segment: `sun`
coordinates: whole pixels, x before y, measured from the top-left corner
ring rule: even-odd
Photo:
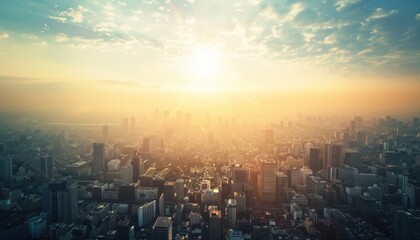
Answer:
[[[192,66],[191,66],[196,76],[201,78],[201,79],[206,78],[210,78],[214,77],[220,73],[221,68],[220,63],[221,59],[221,54],[218,50],[211,48],[200,48],[194,50],[191,55]],[[200,79],[195,79],[199,81]]]
[[[210,47],[202,47],[193,49],[188,57],[187,66],[191,79],[188,88],[192,89],[195,91],[212,91],[221,87],[224,74],[224,67],[223,60],[224,62],[223,52],[216,48]]]

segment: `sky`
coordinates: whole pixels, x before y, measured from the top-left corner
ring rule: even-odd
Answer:
[[[246,104],[271,111],[280,107],[290,112],[299,111],[342,112],[349,111],[418,112],[420,103],[420,3],[416,0],[313,0],[309,1],[263,0],[234,1],[224,0],[112,0],[60,1],[45,0],[33,1],[0,1],[0,112],[27,111],[66,111],[74,114],[114,109],[131,112],[146,106],[173,109],[193,105],[197,108],[221,108],[229,105],[236,109]]]

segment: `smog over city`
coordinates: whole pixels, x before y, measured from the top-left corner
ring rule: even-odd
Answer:
[[[305,239],[420,239],[420,45],[420,3],[413,0],[315,0],[311,1],[269,0],[128,0],[24,1],[0,1],[0,239],[109,239],[113,240],[158,239]]]

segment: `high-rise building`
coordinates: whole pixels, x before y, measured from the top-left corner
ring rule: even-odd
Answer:
[[[342,165],[342,156],[343,154],[342,149],[342,145],[336,144],[325,144],[324,149],[324,169],[326,169],[329,167],[341,167]]]
[[[216,209],[211,209],[209,212],[209,235],[208,239],[211,240],[218,240],[222,239],[222,226],[221,215],[221,211]]]
[[[328,179],[334,179],[336,178],[335,173],[335,169],[342,166],[343,164],[343,152],[342,145],[336,144],[325,144],[324,149],[324,169],[327,170],[328,174]]]
[[[54,181],[44,186],[44,194],[43,205],[44,211],[50,212],[51,222],[68,223],[72,223],[76,222],[78,210],[78,198],[77,185],[70,180],[65,180],[61,179],[61,180]]]
[[[166,181],[164,184],[164,199],[165,203],[173,203],[175,199],[175,182],[171,181]]]
[[[350,149],[346,149],[345,151],[344,149],[343,163],[352,167],[356,168],[361,169],[362,164],[362,160],[360,152],[356,150]]]
[[[171,217],[167,217],[159,216],[155,222],[152,228],[152,240],[161,240],[165,239],[172,240],[172,222]]]
[[[152,222],[155,219],[156,215],[156,200],[154,200],[150,202],[144,204],[138,208],[138,227],[141,228],[146,226]]]
[[[140,179],[138,178],[143,174],[140,172],[141,162],[141,156],[136,152],[135,152],[131,162],[133,169],[133,181],[136,182]]]
[[[288,200],[288,179],[287,175],[282,172],[277,172],[276,175],[276,195],[277,193],[276,200],[279,202],[284,202]]]
[[[93,143],[93,156],[92,165],[93,163],[92,171],[94,175],[99,175],[102,173],[106,173],[107,171],[106,167],[107,168],[105,160],[105,148],[103,143]]]
[[[234,195],[234,199],[236,202],[237,214],[245,214],[246,212],[246,197],[244,192],[234,192],[233,197]]]
[[[129,164],[128,164],[121,166],[121,179],[122,179],[124,183],[132,183],[133,181],[133,166]]]
[[[50,156],[45,156],[40,158],[41,170],[41,175],[47,179],[51,179],[55,176],[53,176],[54,162],[52,157]]]
[[[182,202],[185,196],[184,191],[184,180],[182,179],[177,179],[175,184],[176,194],[176,198],[177,202]]]
[[[103,142],[106,143],[108,142],[109,134],[109,129],[108,125],[103,125],[102,130],[103,138]]]
[[[309,153],[309,168],[313,170],[313,172],[317,172],[323,169],[322,157],[320,148],[310,148]]]
[[[260,163],[259,189],[260,193],[261,200],[264,202],[274,202],[276,199],[276,162],[273,160],[261,160]]]
[[[234,199],[228,199],[227,206],[226,205],[227,223],[228,229],[234,229],[236,226],[237,213],[237,209],[236,200]]]
[[[3,157],[1,158],[0,159],[0,180],[7,180],[11,178],[13,174],[12,173],[12,159],[7,157]]]

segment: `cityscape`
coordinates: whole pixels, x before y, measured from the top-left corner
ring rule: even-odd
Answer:
[[[228,0],[92,0],[61,1],[0,1],[0,240],[11,240],[260,240],[416,240],[420,239],[420,5],[412,1],[324,0],[305,1],[261,0],[234,1]]]

